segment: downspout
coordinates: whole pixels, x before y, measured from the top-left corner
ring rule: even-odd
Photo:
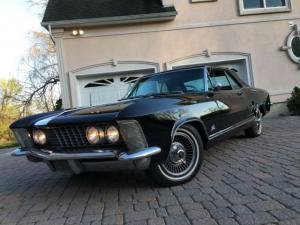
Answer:
[[[54,44],[56,44],[52,34],[52,29],[50,23],[48,26],[48,29],[50,37]]]

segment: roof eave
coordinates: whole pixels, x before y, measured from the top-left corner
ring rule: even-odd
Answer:
[[[152,22],[167,21],[174,20],[177,14],[176,10],[172,11],[159,13],[144,14],[136,15],[123,16],[113,17],[98,18],[82,19],[67,20],[61,21],[52,21],[42,22],[41,25],[47,29],[48,29],[49,25],[50,25],[52,29],[59,28],[66,28],[81,27],[104,26],[110,25],[131,24],[135,23]]]

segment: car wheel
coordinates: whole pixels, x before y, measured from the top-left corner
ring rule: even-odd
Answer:
[[[263,119],[262,121],[263,115],[260,109],[258,105],[255,109],[254,113],[255,119],[255,125],[245,130],[245,135],[248,137],[252,138],[260,136],[262,134],[263,124]]]
[[[160,185],[165,186],[169,186],[176,185],[187,182],[193,178],[199,170],[202,164],[203,158],[203,145],[202,140],[197,130],[193,126],[185,125],[177,129],[173,141],[170,147],[169,155],[165,161],[157,164],[151,165],[148,173],[154,181]]]

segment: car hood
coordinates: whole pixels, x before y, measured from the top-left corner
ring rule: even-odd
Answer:
[[[11,126],[11,128],[16,128],[34,126],[38,127],[47,126],[59,126],[71,124],[91,124],[101,122],[112,121],[118,119],[127,119],[149,115],[170,110],[181,106],[203,101],[204,99],[202,95],[181,95],[179,96],[151,97],[128,100],[123,100],[116,103],[91,107],[72,109],[46,114],[39,114],[32,117],[28,117],[15,122]]]

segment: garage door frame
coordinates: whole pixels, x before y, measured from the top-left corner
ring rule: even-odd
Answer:
[[[80,87],[79,83],[80,79],[83,79],[87,77],[99,76],[101,80],[101,75],[105,76],[103,75],[118,73],[127,73],[140,71],[153,69],[156,73],[160,71],[160,64],[155,62],[143,61],[117,61],[111,60],[111,61],[104,63],[92,65],[76,69],[68,72],[69,84],[71,107],[79,107],[81,105]]]
[[[167,70],[171,70],[173,69],[187,67],[205,65],[216,64],[225,63],[244,62],[246,66],[246,70],[248,83],[249,85],[254,86],[253,70],[252,69],[251,55],[247,53],[235,52],[210,52],[206,51],[200,54],[191,55],[179,58],[176,59],[165,63],[165,66]]]

